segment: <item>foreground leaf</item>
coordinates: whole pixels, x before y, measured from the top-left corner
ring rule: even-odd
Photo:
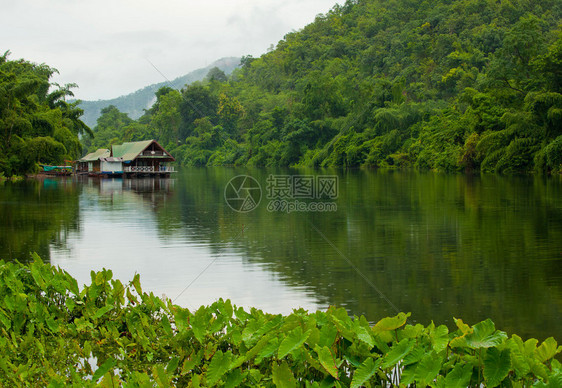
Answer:
[[[371,378],[376,372],[381,362],[381,359],[378,359],[375,363],[372,358],[367,358],[355,372],[351,384],[351,388],[356,388],[361,386]]]
[[[484,359],[484,377],[488,386],[493,387],[498,386],[507,376],[511,368],[510,350],[505,348],[502,352],[496,348],[491,348],[486,351]]]
[[[418,364],[415,371],[415,381],[421,386],[426,386],[430,384],[436,377],[441,369],[442,363],[442,358],[437,353],[433,352],[429,354],[426,354]]]
[[[488,319],[473,326],[474,331],[466,336],[466,344],[471,348],[475,349],[484,348],[488,348],[496,346],[502,343],[507,337],[506,333],[500,331],[496,331],[494,323],[489,319]]]
[[[451,388],[464,388],[469,385],[472,374],[473,367],[469,364],[463,364],[459,363],[445,376],[445,386]]]
[[[373,331],[376,333],[384,331],[389,331],[397,329],[401,327],[406,323],[407,319],[412,313],[406,313],[400,312],[399,314],[393,317],[387,317],[382,319],[373,327]]]
[[[231,356],[231,352],[223,353],[222,351],[218,350],[214,355],[208,367],[207,374],[207,378],[206,383],[209,385],[215,385],[229,369]]]
[[[548,337],[536,350],[537,357],[540,362],[545,362],[549,360],[555,356],[562,351],[562,346],[558,347],[557,341],[552,337]]]
[[[382,365],[383,368],[393,367],[407,355],[412,350],[415,342],[409,339],[405,339],[392,346],[390,350],[386,355],[383,360]]]
[[[288,365],[284,360],[281,365],[273,364],[272,371],[272,378],[273,382],[277,387],[284,388],[291,388],[296,387],[297,384],[295,378]]]
[[[92,381],[94,381],[94,382],[98,380],[114,366],[116,361],[112,358],[109,358],[99,367],[93,375],[92,377]]]
[[[318,354],[319,360],[323,368],[332,376],[338,381],[338,369],[332,353],[330,349],[325,346],[321,348],[317,346],[315,349]]]
[[[294,350],[302,345],[306,340],[310,334],[310,331],[303,333],[302,329],[300,326],[295,329],[289,332],[289,333],[282,341],[279,347],[278,354],[278,358],[281,359],[283,358]]]

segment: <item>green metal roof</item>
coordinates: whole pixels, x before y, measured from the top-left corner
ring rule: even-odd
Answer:
[[[137,158],[141,152],[142,152],[155,141],[153,140],[145,140],[147,141],[131,142],[127,142],[120,145],[112,145],[112,157],[118,157],[123,158],[124,162],[131,161]],[[167,153],[165,157],[173,159],[173,157],[169,156],[166,151],[163,152]],[[163,158],[160,155],[159,158]]]
[[[100,158],[105,157],[109,157],[110,155],[110,150],[108,149],[99,149],[94,152],[88,154],[79,160],[81,162],[89,162],[96,161]]]

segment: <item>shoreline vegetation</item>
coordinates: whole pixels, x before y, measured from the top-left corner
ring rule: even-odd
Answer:
[[[562,364],[555,358],[562,349],[552,337],[540,342],[535,339],[524,340],[496,329],[491,319],[471,325],[455,318],[456,329],[450,330],[445,326],[408,324],[409,314],[400,313],[396,316],[383,318],[373,325],[363,317],[350,317],[343,308],[330,307],[327,311],[307,312],[301,309],[285,316],[265,313],[256,309],[247,311],[221,299],[210,305],[191,311],[142,290],[139,274],[126,284],[114,278],[110,270],[91,271],[91,284],[80,288],[76,280],[63,270],[45,263],[35,254],[34,261],[27,264],[0,261],[0,294],[3,298],[0,314],[0,384],[8,386],[37,386],[62,387],[70,384],[82,386],[227,386],[333,387],[389,386],[475,387],[484,386],[558,387],[562,385]]]
[[[410,168],[449,172],[472,171],[507,173],[535,172],[562,173],[562,6],[559,1],[436,0],[432,2],[349,0],[320,15],[302,30],[291,32],[261,57],[243,56],[239,67],[228,76],[218,68],[211,69],[203,82],[194,82],[179,90],[166,86],[155,92],[155,104],[135,121],[112,105],[103,109],[93,130],[84,124],[79,101],[67,102],[77,84],[57,85],[49,81],[56,69],[22,60],[9,60],[9,50],[0,57],[0,172],[7,176],[37,172],[38,164],[59,165],[66,160],[76,160],[86,153],[120,143],[155,139],[184,166],[267,166]]]
[[[60,85],[50,82],[51,77],[58,71],[44,64],[36,64],[23,60],[9,60],[10,51],[6,51],[0,58],[0,175],[5,177],[22,176],[38,172],[40,164],[53,165],[62,165],[81,156],[82,148],[79,137],[92,134],[91,130],[80,119],[84,111],[78,107],[79,102],[70,103],[65,100],[73,95],[71,89],[78,86],[74,84]]]
[[[90,151],[121,141],[134,141],[154,138],[174,155],[179,164],[190,166],[215,166],[219,165],[405,168],[451,172],[474,171],[505,173],[539,172],[556,174],[562,170],[562,5],[556,1],[441,0],[429,2],[362,0],[350,0],[321,15],[301,30],[286,34],[282,40],[259,58],[243,57],[239,67],[229,77],[215,67],[204,81],[187,85],[181,90],[165,87],[156,92],[156,103],[137,120],[133,120],[113,106],[105,107],[94,129],[95,137],[84,139],[84,147]]]

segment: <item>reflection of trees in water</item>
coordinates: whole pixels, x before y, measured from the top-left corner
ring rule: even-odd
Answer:
[[[184,170],[177,179],[85,180],[77,183],[68,178],[0,184],[0,253],[4,259],[28,260],[30,252],[37,252],[48,261],[50,246],[64,247],[67,235],[80,229],[80,197],[83,193],[101,209],[111,211],[127,206],[128,210],[150,212],[157,220],[159,239],[178,238],[189,243],[205,243],[217,255],[226,245],[240,252],[245,263],[259,267],[274,274],[289,285],[313,294],[321,305],[337,304],[356,314],[364,314],[372,321],[393,313],[390,307],[310,225],[314,225],[401,310],[413,312],[413,318],[422,322],[450,323],[454,315],[472,323],[490,317],[504,330],[541,338],[550,335],[562,337],[558,323],[562,317],[562,240],[562,184],[558,177],[549,178],[448,175],[353,170],[340,173],[338,211],[334,213],[285,214],[268,212],[266,201],[249,214],[234,213],[224,201],[224,188],[231,177],[246,173],[256,178],[265,191],[268,174],[318,174],[322,172],[293,170],[201,168]],[[243,226],[246,230],[237,238]]]
[[[223,190],[230,177],[245,172],[232,169],[192,169],[177,182],[177,207],[166,207],[167,216],[181,220],[165,224],[196,230],[212,242],[226,242],[234,239],[243,224],[247,230],[234,244],[244,249],[246,262],[257,264],[279,275],[290,285],[307,289],[314,293],[321,304],[339,304],[358,314],[365,314],[371,321],[394,312],[389,305],[310,226],[310,221],[377,286],[401,310],[414,312],[413,317],[425,324],[432,320],[451,323],[453,316],[463,317],[466,321],[475,322],[490,317],[505,330],[541,337],[547,334],[560,336],[558,322],[562,315],[561,263],[562,259],[562,228],[561,184],[559,178],[550,178],[447,175],[353,170],[342,173],[337,213],[282,214],[268,212],[264,204],[248,214],[235,213],[224,203]],[[261,183],[265,184],[269,170],[249,172]]]
[[[156,213],[165,206],[173,191],[174,180],[168,179],[81,179],[58,178],[17,182],[4,182],[0,184],[0,259],[26,261],[30,259],[30,254],[35,251],[47,262],[50,258],[51,246],[64,250],[68,234],[80,230],[80,194],[84,191],[93,191],[101,207],[112,209],[117,201],[135,202],[152,210]],[[122,195],[133,196],[126,199],[122,199]]]
[[[80,186],[71,179],[57,178],[56,179],[32,180],[17,182],[3,182],[0,187],[0,259],[9,260],[29,261],[31,252],[36,252],[47,262],[50,258],[50,245],[52,244],[60,248],[64,247],[67,235],[71,232],[79,230],[79,202]]]

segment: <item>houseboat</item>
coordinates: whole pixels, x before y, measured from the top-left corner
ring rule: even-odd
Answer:
[[[89,175],[98,175],[101,171],[101,158],[105,158],[110,156],[110,149],[99,149],[94,152],[90,153],[86,155],[82,158],[78,160],[76,174]]]
[[[129,142],[118,145],[114,145],[110,149],[100,149],[87,155],[79,160],[78,169],[79,173],[85,173],[91,176],[122,176],[126,178],[146,176],[162,177],[166,177],[175,172],[174,167],[171,163],[176,159],[169,153],[155,140],[145,140],[147,141]]]

